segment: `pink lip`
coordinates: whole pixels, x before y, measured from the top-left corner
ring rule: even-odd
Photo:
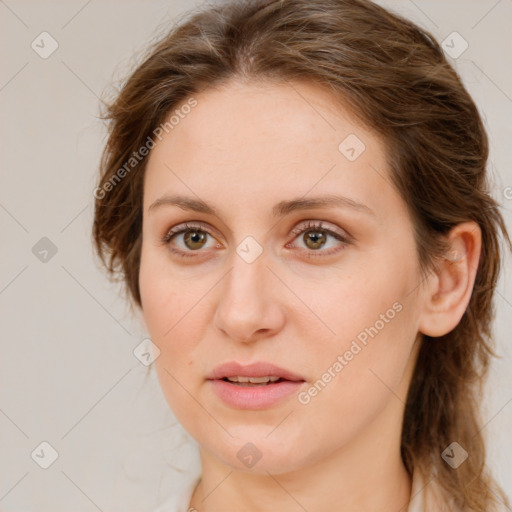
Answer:
[[[269,362],[258,362],[246,365],[243,365],[237,362],[234,361],[222,364],[216,367],[207,378],[208,380],[221,379],[227,377],[241,376],[252,377],[277,376],[290,381],[302,381],[306,380],[302,376],[292,373],[292,372],[277,366]]]
[[[287,370],[267,362],[261,362],[245,365],[235,362],[229,362],[216,367],[207,378],[217,395],[228,405],[235,408],[244,409],[261,410],[272,406],[296,392],[305,382],[304,378]],[[241,386],[221,379],[233,376],[257,377],[270,376],[278,376],[284,380],[259,386]]]

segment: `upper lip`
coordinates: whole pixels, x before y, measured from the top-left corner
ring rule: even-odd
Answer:
[[[294,381],[304,381],[305,379],[299,375],[268,362],[257,362],[245,365],[234,361],[219,364],[207,377],[208,380],[216,380],[231,377],[241,376],[246,377],[254,377],[277,376],[283,379]]]

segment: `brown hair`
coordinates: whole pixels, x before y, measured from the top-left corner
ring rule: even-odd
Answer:
[[[385,143],[392,182],[407,205],[414,224],[419,261],[425,277],[446,250],[443,235],[459,223],[472,219],[482,230],[482,250],[473,292],[467,309],[456,328],[440,338],[424,337],[406,403],[402,433],[402,457],[409,472],[416,468],[426,475],[434,474],[445,493],[445,499],[467,510],[493,510],[499,501],[508,500],[487,471],[478,403],[493,351],[491,325],[494,314],[493,297],[501,265],[498,230],[512,249],[512,245],[496,201],[491,198],[487,174],[488,140],[479,112],[454,69],[450,66],[434,37],[408,20],[366,0],[253,0],[226,2],[200,9],[149,47],[143,61],[131,75],[103,117],[109,120],[109,137],[101,160],[101,175],[96,193],[93,235],[97,251],[111,274],[121,276],[129,296],[141,307],[138,279],[141,247],[142,200],[145,159],[126,172],[126,163],[137,149],[145,145],[158,126],[191,95],[234,78],[271,81],[304,80],[329,88],[361,122],[379,134]],[[455,470],[442,460],[441,452],[455,440],[469,453],[469,458]]]

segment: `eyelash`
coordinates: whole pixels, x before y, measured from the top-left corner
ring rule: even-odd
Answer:
[[[172,228],[162,237],[161,241],[163,245],[167,245],[171,251],[181,257],[197,257],[197,254],[190,254],[195,251],[184,251],[171,247],[170,243],[173,238],[178,235],[190,231],[199,231],[207,234],[213,237],[211,233],[201,225],[197,225],[185,223],[176,227]],[[331,236],[346,245],[352,243],[348,236],[344,236],[330,229],[323,227],[322,222],[316,222],[308,221],[306,225],[302,225],[293,229],[290,233],[298,236],[308,231],[317,231]],[[318,251],[303,249],[306,253],[306,257],[325,257],[336,253],[343,249],[337,249],[326,251]]]

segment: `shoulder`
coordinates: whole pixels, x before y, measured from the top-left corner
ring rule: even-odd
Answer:
[[[158,505],[152,512],[188,512],[189,508],[189,504],[194,490],[200,480],[200,476],[195,476],[182,486],[179,492],[174,494]]]
[[[436,478],[434,475],[427,477],[415,469],[412,478],[411,498],[407,512],[425,512],[434,510],[437,512],[462,512],[455,507],[453,503],[448,503]]]

